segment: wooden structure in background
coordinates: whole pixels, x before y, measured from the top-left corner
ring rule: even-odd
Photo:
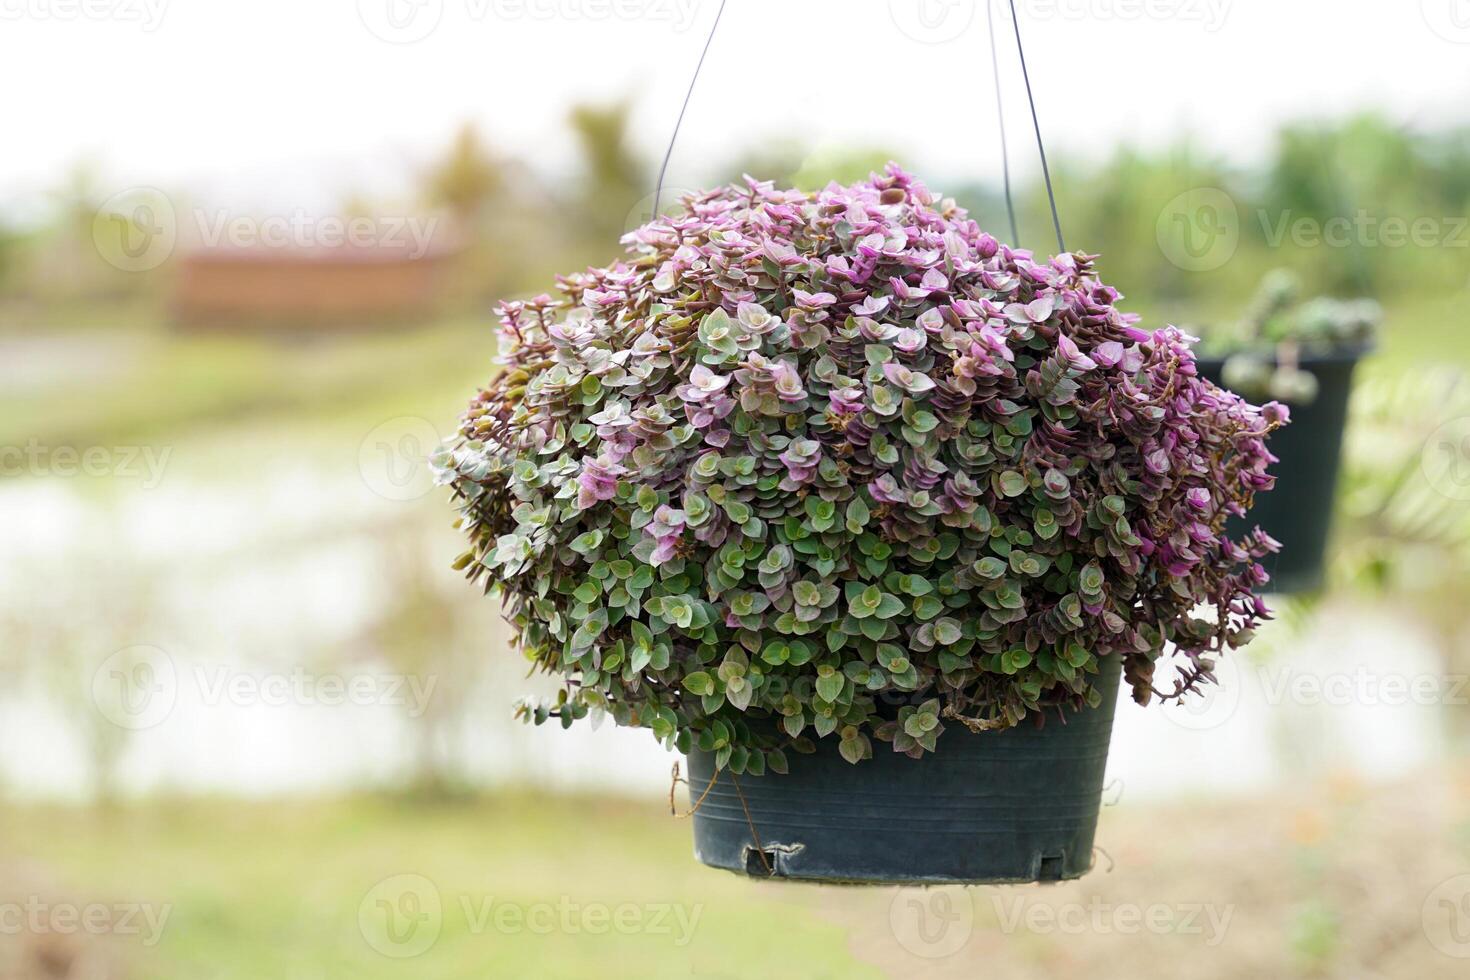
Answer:
[[[246,329],[354,328],[422,322],[430,318],[443,299],[450,280],[449,268],[457,249],[439,242],[424,248],[343,245],[338,247],[291,248],[257,247],[211,247],[194,249],[182,256],[176,269],[172,303],[173,318],[182,327],[224,327]]]

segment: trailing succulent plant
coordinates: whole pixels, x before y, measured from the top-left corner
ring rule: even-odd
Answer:
[[[681,211],[627,235],[624,261],[560,280],[559,294],[501,306],[502,370],[476,398],[435,465],[456,496],[470,547],[456,565],[503,595],[525,656],[565,682],[555,702],[520,706],[526,718],[567,724],[597,709],[685,751],[696,745],[736,772],[784,771],[789,750],[812,751],[814,737],[835,736],[850,762],[871,756],[874,737],[914,756],[934,749],[948,722],[979,731],[1006,728],[1053,709],[1099,704],[1098,672],[1121,665],[1138,701],[1180,696],[1211,678],[1215,657],[1246,642],[1267,611],[1256,592],[1268,579],[1257,561],[1276,546],[1259,530],[1239,542],[1225,537],[1224,522],[1272,484],[1264,437],[1287,419],[1280,405],[1257,408],[1197,376],[1190,338],[1174,328],[1143,332],[1080,253],[1043,262],[1001,244],[907,173],[893,167],[863,183],[805,194],[754,181],[684,198]],[[1170,691],[1154,687],[1160,661],[1178,665]]]
[[[1372,299],[1342,300],[1322,296],[1302,303],[1300,279],[1288,270],[1275,270],[1266,276],[1246,312],[1235,328],[1217,335],[1207,334],[1206,351],[1226,357],[1221,376],[1227,386],[1251,398],[1269,397],[1293,404],[1310,404],[1318,394],[1318,379],[1300,363],[1303,355],[1320,355],[1343,351],[1362,351],[1372,346],[1382,319],[1382,308]]]

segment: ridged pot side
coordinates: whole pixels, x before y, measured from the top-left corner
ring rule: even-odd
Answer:
[[[1121,671],[1115,657],[1105,664],[1096,682],[1104,698],[1098,708],[1065,714],[1050,712],[1044,726],[977,734],[951,722],[935,751],[916,760],[875,742],[874,758],[854,765],[841,758],[835,737],[819,740],[816,754],[789,753],[790,773],[735,777],[725,772],[714,782],[714,755],[697,751],[689,756],[691,798],[703,800],[693,817],[696,858],[708,865],[754,876],[846,883],[1003,883],[1066,880],[1080,877],[1092,869],[1094,840]]]

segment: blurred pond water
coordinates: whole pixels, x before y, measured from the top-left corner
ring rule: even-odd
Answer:
[[[523,784],[646,795],[667,791],[673,759],[644,733],[591,726],[530,728],[510,718],[517,697],[555,690],[544,677],[527,679],[496,611],[445,567],[457,550],[439,492],[406,504],[374,495],[361,481],[290,465],[247,482],[171,479],[154,491],[91,495],[83,484],[53,479],[0,483],[0,534],[8,555],[0,570],[1,662],[11,679],[0,698],[0,790],[14,798],[82,799],[103,792],[133,796],[157,791],[257,795],[328,792],[409,785],[431,772],[461,785]],[[1206,697],[1175,708],[1119,706],[1108,795],[1139,799],[1255,792],[1314,774],[1343,772],[1383,779],[1430,764],[1445,753],[1446,712],[1463,712],[1470,693],[1447,681],[1432,640],[1389,610],[1328,605],[1298,633],[1284,621],[1267,628],[1257,659],[1232,658]]]

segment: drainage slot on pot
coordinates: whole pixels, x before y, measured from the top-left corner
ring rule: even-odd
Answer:
[[[773,844],[763,848],[757,848],[747,844],[743,849],[745,872],[752,877],[787,877],[787,870],[785,866],[785,858],[804,849],[804,844]]]
[[[1064,868],[1064,855],[1041,856],[1039,863],[1036,880],[1040,882],[1055,882],[1063,880]]]

